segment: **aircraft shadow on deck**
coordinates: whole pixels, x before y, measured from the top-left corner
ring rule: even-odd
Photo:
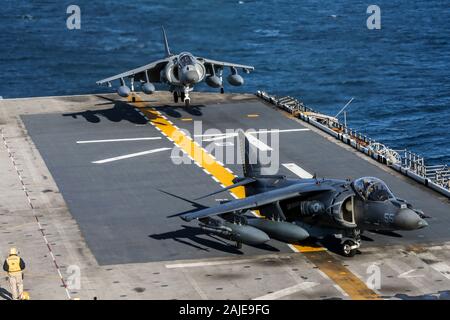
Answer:
[[[184,225],[181,225],[182,229],[159,234],[155,234],[149,235],[150,238],[158,240],[170,240],[170,239],[185,245],[190,246],[199,250],[207,252],[212,249],[233,254],[241,255],[245,253],[233,246],[233,243],[210,234],[205,233],[201,228]],[[279,249],[267,244],[251,246],[258,249],[275,252],[279,252]]]
[[[95,106],[104,105],[113,105],[111,108],[98,110],[87,110],[79,112],[67,113],[63,114],[64,117],[71,117],[78,120],[78,117],[82,117],[91,123],[97,123],[101,122],[102,118],[108,120],[112,122],[129,121],[130,123],[143,125],[148,123],[148,120],[153,120],[157,118],[148,113],[147,118],[142,115],[136,110],[134,106],[125,101],[117,100],[99,95],[95,96],[102,99],[107,100],[107,102],[101,103],[96,104]],[[155,102],[153,101],[147,101],[150,102]]]
[[[161,240],[173,239],[173,240],[203,251],[210,251],[206,247],[207,247],[220,251],[241,255],[243,252],[234,247],[233,243],[214,235],[206,233],[201,228],[182,225],[182,229],[165,233],[149,235],[150,238]],[[199,203],[169,192],[164,190],[158,189],[162,193],[189,203],[193,208],[183,212],[170,215],[166,218],[174,218],[186,213],[206,208],[207,207]],[[268,244],[264,244],[262,245],[256,245],[252,247],[267,251],[278,252],[278,249]],[[211,240],[204,237],[199,237],[203,235],[211,238]],[[194,242],[200,245],[197,245],[192,242]]]
[[[201,228],[182,225],[182,229],[177,230],[164,233],[158,234],[149,235],[149,237],[157,240],[167,240],[172,239],[172,240],[188,246],[190,246],[199,250],[208,252],[212,249],[229,253],[242,255],[243,252],[232,246],[224,242],[219,242],[214,236],[213,240],[207,239],[204,237],[205,233]]]
[[[99,95],[95,95],[98,97],[108,101],[106,102],[97,104],[94,106],[105,105],[113,105],[111,108],[98,110],[87,110],[79,112],[67,113],[63,114],[64,117],[71,117],[77,120],[79,116],[91,123],[97,123],[101,122],[102,118],[113,122],[128,121],[131,123],[144,125],[150,120],[155,120],[158,118],[149,113],[144,117],[136,110],[134,106],[125,101],[117,100]],[[193,105],[189,107],[179,106],[172,106],[168,105],[160,106],[150,106],[170,117],[175,118],[181,118],[182,114],[177,110],[182,110],[193,116],[202,116],[201,108],[205,107],[205,105]],[[144,102],[157,102],[150,100],[148,101],[141,101]]]
[[[70,113],[66,113],[61,116],[67,117],[71,117],[78,120],[78,117],[83,117],[87,121],[91,123],[99,123],[102,119],[106,119],[112,122],[128,121],[131,123],[144,125],[149,121],[132,107],[126,103],[121,101],[117,101],[112,108],[97,110],[89,110],[78,112]]]
[[[381,235],[386,236],[397,238],[401,238],[404,236],[400,234],[393,231],[375,230],[370,230],[370,232]]]
[[[406,294],[396,294],[393,296],[383,296],[384,299],[395,298],[402,300],[450,300],[450,292],[449,290],[445,290],[443,291],[439,291],[435,293],[420,295],[415,296]]]
[[[165,105],[163,106],[154,106],[155,109],[165,114],[170,117],[175,118],[181,118],[182,114],[179,110],[183,111],[189,114],[189,115],[199,117],[203,115],[203,113],[200,109],[205,107],[205,105],[192,105],[188,107],[182,106]]]

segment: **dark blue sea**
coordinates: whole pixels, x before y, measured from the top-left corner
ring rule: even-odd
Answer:
[[[333,116],[352,97],[356,98],[348,109],[348,124],[395,149],[407,148],[425,156],[429,164],[450,163],[450,2],[433,0],[348,1],[251,0],[139,1],[108,0],[102,1],[73,0],[69,1],[2,0],[0,15],[0,93],[4,98],[104,92],[111,89],[97,87],[94,81],[163,57],[160,24],[166,27],[172,51],[192,51],[195,55],[255,65],[256,71],[248,76],[244,87],[227,89],[236,92],[254,92],[259,89],[278,95],[292,95],[304,101],[308,106]],[[67,6],[77,4],[81,10],[81,30],[68,30],[66,26]],[[377,4],[381,10],[381,30],[369,30],[366,25],[367,6]],[[196,90],[209,91],[214,89],[202,85]]]

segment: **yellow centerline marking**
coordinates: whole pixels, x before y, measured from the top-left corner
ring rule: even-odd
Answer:
[[[202,168],[218,180],[226,187],[232,185],[235,176],[229,169],[218,163],[213,156],[207,152],[188,136],[180,130],[169,120],[158,111],[142,101],[138,95],[132,95],[136,98],[134,104],[145,115],[152,125],[165,135],[190,157]],[[291,245],[302,253],[333,281],[338,285],[353,299],[379,299],[380,297],[373,291],[366,286],[365,283],[350,272],[338,261],[331,256],[324,248],[311,246]],[[230,190],[237,198],[245,198],[245,191],[244,187],[237,187]],[[128,97],[129,102],[132,102],[132,97]],[[255,209],[254,212],[258,215],[261,215]]]
[[[192,118],[181,118],[181,121],[192,121]]]
[[[175,144],[211,175],[218,179],[221,183],[227,187],[233,184],[234,175],[223,166],[218,163],[213,157],[197,144],[189,137],[175,127],[167,118],[163,117],[161,113],[155,109],[147,106],[140,98],[139,96],[135,96],[137,101],[134,104],[140,108],[140,111],[144,113],[152,124],[168,137],[172,139]],[[245,198],[245,191],[243,187],[232,188],[231,192],[237,197],[240,198]]]
[[[352,273],[326,251],[322,252],[313,252],[305,253],[305,256],[333,281],[347,293],[351,299],[358,300],[381,300],[380,296],[372,290],[366,286],[366,284]]]
[[[304,245],[292,244],[293,247],[300,252],[304,253],[307,252],[315,252],[326,251],[327,249],[323,247],[319,246],[308,246]]]
[[[257,114],[248,114],[247,116],[248,118],[252,118],[259,117],[259,115]]]

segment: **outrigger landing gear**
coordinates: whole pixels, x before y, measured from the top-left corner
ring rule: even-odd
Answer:
[[[173,93],[174,103],[178,103],[178,92],[174,91]]]
[[[242,242],[238,241],[237,241],[235,246],[237,249],[241,249],[242,247]]]

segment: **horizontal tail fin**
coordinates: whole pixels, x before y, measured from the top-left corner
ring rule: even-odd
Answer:
[[[234,184],[222,189],[216,191],[201,197],[194,200],[198,200],[217,194],[240,186],[244,186],[247,185],[256,181],[255,179],[251,178],[246,178]]]

